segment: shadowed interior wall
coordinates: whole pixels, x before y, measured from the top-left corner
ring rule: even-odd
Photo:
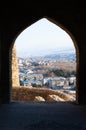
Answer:
[[[85,82],[86,78],[85,78],[84,74],[86,74],[86,57],[85,59],[86,53],[86,24],[85,15],[86,9],[84,8],[79,8],[73,4],[67,5],[65,6],[61,4],[60,6],[58,3],[57,8],[48,8],[42,7],[41,9],[41,6],[36,8],[29,8],[28,6],[22,7],[24,8],[19,8],[19,6],[15,8],[6,8],[2,9],[1,15],[0,28],[1,43],[0,52],[1,71],[0,76],[0,92],[1,102],[4,103],[10,102],[10,99],[12,84],[10,86],[9,78],[10,80],[10,74],[9,70],[11,70],[9,63],[10,62],[9,55],[10,47],[11,47],[13,42],[20,33],[26,28],[40,19],[44,17],[47,17],[55,21],[60,25],[71,33],[75,40],[78,48],[79,50],[78,59],[79,59],[78,63],[77,76],[77,84],[78,84],[76,89],[77,95],[77,103],[82,104],[86,104],[86,87]],[[58,7],[61,6],[61,8]]]

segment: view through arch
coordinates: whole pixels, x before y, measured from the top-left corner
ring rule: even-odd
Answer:
[[[12,74],[14,81],[14,83],[12,80],[12,100],[15,101],[22,101],[27,102],[32,101],[36,102],[43,101],[51,102],[56,101],[75,101],[76,99],[76,49],[72,40],[68,34],[62,29],[55,24],[51,22],[48,19],[44,18],[38,21],[27,28],[19,35],[15,41],[14,46],[16,47],[13,47],[14,53],[11,53],[16,55],[13,61],[12,64],[13,65],[13,62],[17,64],[14,67],[15,69],[12,70]],[[16,72],[16,66],[18,71]]]

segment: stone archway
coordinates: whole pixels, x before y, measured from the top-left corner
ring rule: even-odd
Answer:
[[[77,75],[78,75],[78,71],[79,57],[78,56],[79,52],[75,39],[69,31],[62,25],[61,25],[57,22],[47,17],[46,16],[47,19],[53,23],[54,23],[58,26],[62,28],[65,32],[69,34],[69,35],[73,41],[76,51],[76,64],[77,62],[76,67],[76,79],[78,79]],[[15,86],[19,86],[19,80],[18,75],[18,71],[15,71],[16,70],[18,70],[18,64],[17,67],[14,63],[15,68],[14,66],[14,71],[12,69],[13,72],[12,72],[14,75],[13,79],[14,78],[13,80],[12,78],[14,85]],[[78,88],[77,90],[78,86],[78,80],[76,82],[76,94],[77,92]],[[15,52],[15,45],[13,48],[13,55]],[[13,59],[16,61],[15,58]],[[17,65],[17,62],[15,62],[16,63]],[[77,100],[77,95],[76,98]],[[16,72],[16,74],[14,73]],[[14,81],[15,79],[15,83]],[[16,55],[16,54],[15,53],[15,55]],[[13,63],[12,62],[12,64],[13,64]]]
[[[86,73],[86,61],[84,56],[86,55],[86,49],[85,40],[86,42],[85,33],[85,25],[84,16],[85,8],[81,9],[83,8],[74,7],[73,5],[67,6],[65,6],[69,8],[64,8],[64,4],[63,6],[63,8],[61,4],[61,8],[49,8],[42,7],[44,8],[38,7],[33,12],[31,8],[24,8],[22,11],[22,7],[19,11],[19,7],[15,9],[16,8],[9,8],[3,9],[5,10],[0,13],[2,13],[1,18],[1,34],[0,32],[1,40],[1,80],[1,101],[2,103],[6,103],[10,102],[11,88],[11,82],[10,73],[9,69],[12,67],[9,67],[10,60],[9,56],[10,48],[13,42],[13,39],[16,39],[16,36],[18,36],[18,34],[28,26],[29,26],[38,20],[44,17],[45,16],[47,16],[57,22],[68,31],[73,40],[78,47],[79,48],[79,52],[77,48],[77,57],[78,55],[77,62],[77,84],[77,102],[80,104],[86,104],[86,88],[84,84],[85,82],[85,77],[83,73]],[[13,12],[13,16],[11,13],[9,12]]]

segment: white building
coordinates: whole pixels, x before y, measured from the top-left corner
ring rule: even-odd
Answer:
[[[66,79],[63,77],[56,77],[54,78],[53,78],[48,81],[49,83],[49,87],[51,88],[55,88],[57,86],[63,87]]]

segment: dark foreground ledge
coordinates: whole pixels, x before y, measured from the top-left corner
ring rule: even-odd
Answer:
[[[56,129],[63,130],[86,130],[86,106],[78,105],[73,103],[63,102],[54,102],[50,103],[44,102],[37,103],[32,102],[28,103],[18,102],[17,103],[13,102],[15,103],[5,104],[1,105],[0,108],[0,130],[35,130],[58,130]]]

